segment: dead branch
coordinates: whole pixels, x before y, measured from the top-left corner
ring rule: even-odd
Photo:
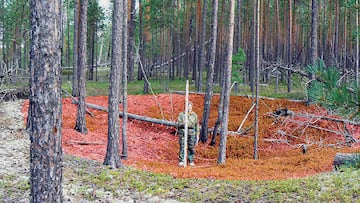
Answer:
[[[345,141],[348,146],[351,146],[352,143],[358,143],[358,140],[354,138],[350,132],[350,131],[345,123],[344,125],[343,123],[344,127],[344,131],[345,131],[344,133],[345,137]]]
[[[18,99],[24,99],[28,98],[29,94],[29,89],[26,87],[17,87],[19,88],[9,89],[0,90],[0,101],[8,101]]]
[[[264,139],[265,142],[270,142],[275,143],[273,142],[278,143],[287,143],[287,144],[291,142],[289,140],[281,139],[272,139],[268,138],[270,139]]]
[[[242,122],[237,130],[239,132],[241,129],[244,123],[247,119],[251,111],[252,111],[256,104],[254,103],[250,109],[248,111]]]
[[[281,130],[277,130],[277,132],[276,133],[282,136],[286,137],[290,137],[295,139],[299,139],[299,137],[286,133],[286,132]]]
[[[292,111],[286,109],[287,112],[290,111],[290,115],[289,113],[284,113],[279,111],[279,115],[278,113],[269,112],[266,114],[271,115],[279,116],[277,115],[284,116],[291,115],[291,117],[295,116],[304,117],[312,119],[312,118],[326,120],[330,121],[343,123],[345,124],[349,124],[353,125],[358,126],[360,125],[360,123],[346,119],[334,118],[323,116],[318,116],[311,114],[296,113]]]
[[[325,120],[336,122],[345,123],[345,124],[349,124],[353,125],[358,126],[360,125],[360,123],[345,119],[334,118],[323,116],[318,116],[311,114],[305,114],[299,113],[295,113],[295,117],[296,116],[311,118],[316,118],[320,119]]]

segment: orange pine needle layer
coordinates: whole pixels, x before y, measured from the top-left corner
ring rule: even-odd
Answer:
[[[247,135],[228,135],[227,140],[227,157],[225,165],[217,165],[218,146],[209,146],[209,142],[204,144],[200,143],[196,148],[195,167],[181,168],[177,167],[179,146],[174,127],[170,127],[129,119],[127,128],[128,144],[128,159],[123,161],[123,164],[158,173],[164,173],[183,178],[200,178],[238,180],[263,180],[296,178],[314,175],[319,173],[331,171],[334,157],[337,152],[360,152],[360,143],[354,144],[350,148],[344,145],[344,136],[340,134],[344,124],[312,118],[298,116],[275,119],[270,113],[280,108],[287,108],[297,113],[310,114],[321,116],[334,117],[330,115],[323,109],[316,106],[306,106],[300,102],[293,102],[282,99],[260,99],[259,104],[259,160],[253,160],[253,139],[254,131],[250,130]],[[70,98],[65,98],[63,102],[63,120],[62,129],[64,153],[100,161],[104,161],[107,144],[107,113],[92,109],[88,109],[93,113],[94,117],[87,115],[86,119],[88,131],[88,135],[83,135],[74,130],[77,110],[77,105],[73,104]],[[179,112],[184,109],[184,96],[175,94],[160,94],[155,97],[150,95],[129,95],[128,100],[128,113],[175,121]],[[250,98],[242,97],[231,97],[230,105],[229,126],[229,131],[236,131],[252,105]],[[201,121],[204,97],[200,95],[190,95],[190,99],[193,103],[193,109],[198,115]],[[106,107],[108,103],[108,97],[104,96],[86,97],[86,102]],[[217,104],[219,100],[219,96],[214,96],[211,107],[210,122],[211,129],[217,117]],[[360,127],[348,125],[348,128],[355,139],[360,140]],[[254,113],[251,113],[244,124],[244,129],[250,127],[254,120]],[[303,155],[301,147],[302,144],[309,144],[308,152]],[[23,104],[24,120],[27,115],[28,101]],[[274,140],[287,140],[287,142],[274,142]]]

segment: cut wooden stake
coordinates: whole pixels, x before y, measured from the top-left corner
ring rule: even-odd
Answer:
[[[187,147],[188,143],[187,141],[188,135],[188,113],[189,95],[189,83],[187,79],[186,83],[186,87],[185,102],[185,115],[184,136],[184,161],[184,169],[187,165],[187,159],[188,153],[187,155],[188,145]]]

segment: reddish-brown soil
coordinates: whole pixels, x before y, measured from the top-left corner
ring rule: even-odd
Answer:
[[[310,114],[321,116],[334,117],[318,106],[305,106],[304,103],[285,100],[259,99],[259,137],[258,160],[253,159],[253,145],[254,131],[250,130],[247,135],[227,135],[227,156],[225,165],[217,165],[218,148],[219,138],[215,147],[209,146],[209,142],[204,144],[200,143],[196,148],[195,167],[181,168],[177,166],[179,146],[174,127],[169,127],[130,119],[127,126],[128,152],[128,159],[122,163],[143,170],[170,174],[176,177],[239,180],[262,180],[295,178],[308,176],[323,172],[331,171],[334,157],[337,152],[360,152],[360,143],[352,144],[352,147],[347,147],[341,134],[344,128],[343,124],[314,118],[300,116],[275,118],[270,113],[280,108],[287,108],[297,113]],[[70,99],[63,99],[63,149],[64,153],[100,161],[104,160],[107,144],[107,112],[89,109],[95,116],[86,116],[88,134],[82,135],[74,130],[77,110],[77,105],[73,104]],[[128,112],[134,114],[157,118],[162,118],[175,121],[179,112],[184,109],[184,96],[175,94],[161,94],[156,96],[146,95],[132,95],[128,97]],[[229,121],[229,131],[236,131],[252,104],[251,99],[246,97],[231,97]],[[200,95],[190,95],[194,110],[201,121],[204,97]],[[109,99],[103,95],[96,97],[87,97],[86,102],[106,107]],[[212,127],[217,116],[217,104],[220,97],[214,96],[212,103],[209,126]],[[355,138],[360,141],[360,127],[346,126]],[[254,116],[252,112],[247,119],[243,128],[251,126],[254,120]],[[302,154],[301,144],[309,144],[307,153]],[[23,111],[26,117],[28,102],[25,101]],[[274,140],[287,140],[287,142],[274,142]]]

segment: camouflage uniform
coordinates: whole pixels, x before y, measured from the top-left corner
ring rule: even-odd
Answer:
[[[188,113],[188,141],[187,139],[188,145],[188,159],[189,163],[193,163],[194,159],[195,149],[194,150],[197,141],[197,137],[199,130],[198,118],[196,113],[192,111]],[[184,127],[185,117],[185,112],[181,112],[178,116],[178,127],[179,143],[180,147],[179,154],[179,162],[183,162],[184,160],[184,135],[185,131]]]

